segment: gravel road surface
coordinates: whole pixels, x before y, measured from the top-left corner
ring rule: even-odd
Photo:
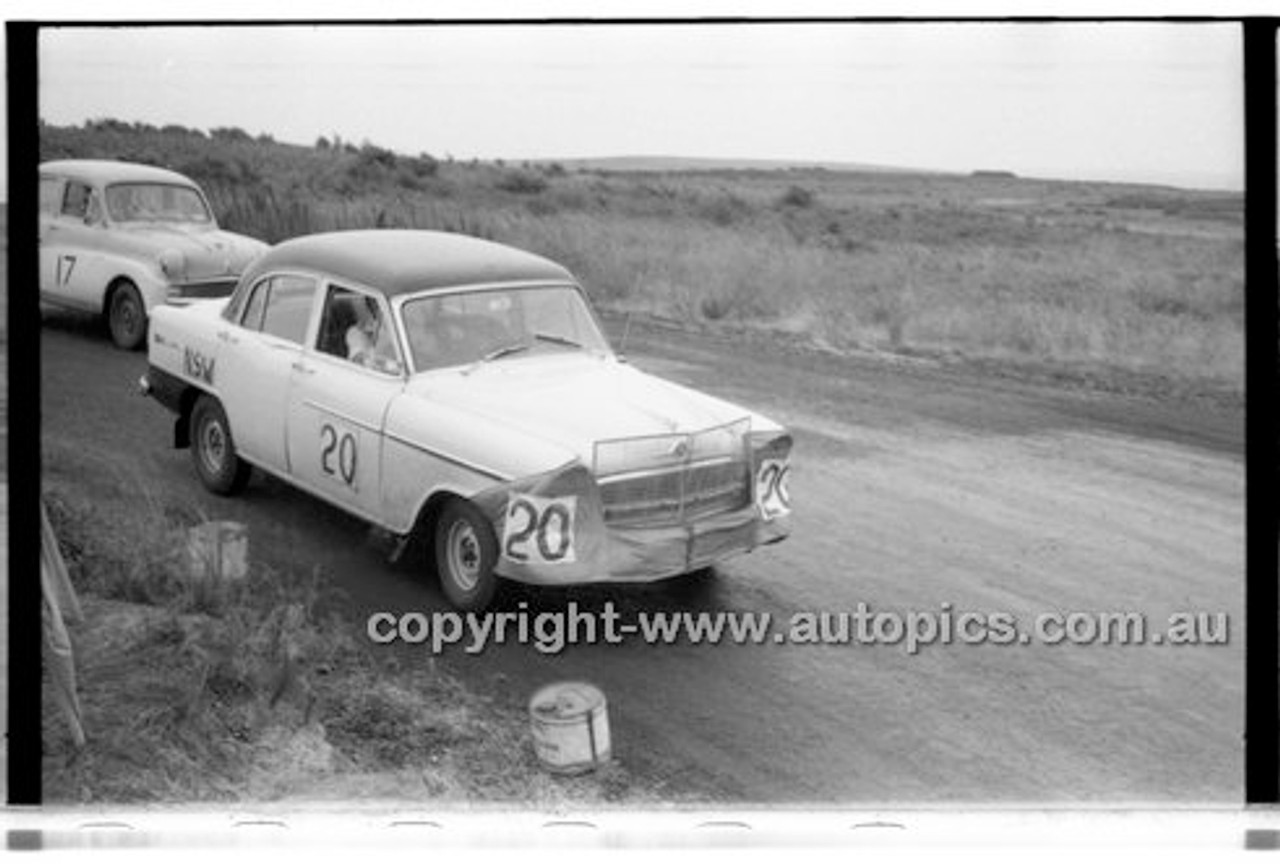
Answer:
[[[500,598],[504,608],[532,613],[561,610],[571,601],[592,612],[612,601],[626,618],[652,612],[762,612],[781,623],[798,612],[989,613],[1009,613],[1027,630],[1044,613],[1136,613],[1160,631],[1172,612],[1224,614],[1231,633],[1223,645],[931,643],[912,655],[900,644],[774,644],[576,645],[552,656],[514,643],[469,656],[454,647],[437,662],[500,702],[522,707],[538,686],[555,679],[587,679],[606,691],[617,757],[633,772],[718,802],[749,804],[1121,802],[1238,803],[1242,797],[1244,519],[1243,422],[1241,409],[1104,396],[889,358],[839,358],[790,352],[776,346],[636,326],[626,349],[636,366],[754,407],[792,426],[797,436],[791,488],[796,510],[793,538],[703,574],[657,585],[558,590],[510,589]],[[280,566],[317,570],[346,593],[344,606],[357,624],[376,611],[434,611],[448,608],[419,561],[388,566],[384,547],[357,521],[259,474],[240,499],[220,500],[201,490],[186,453],[168,448],[171,417],[135,390],[146,358],[118,351],[84,318],[49,311],[42,328],[43,438],[93,455],[212,516],[249,522],[254,557]],[[432,665],[428,649],[400,644],[385,653],[400,665]]]

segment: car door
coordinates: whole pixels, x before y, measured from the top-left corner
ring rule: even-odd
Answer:
[[[289,397],[289,454],[294,478],[324,497],[369,520],[382,520],[382,471],[383,435],[388,406],[404,390],[403,360],[395,340],[386,299],[379,294],[363,292],[330,284],[326,289],[316,334],[294,369]],[[352,301],[370,306],[386,329],[379,332],[378,356],[359,362],[348,359],[348,333],[356,324],[340,315],[342,307]]]
[[[62,304],[96,312],[101,310],[105,287],[88,277],[99,270],[96,266],[101,260],[101,203],[92,186],[82,181],[68,178],[62,186],[60,202],[55,212],[41,219],[41,290],[45,297]],[[42,199],[46,191],[42,182]]]
[[[300,364],[304,343],[310,333],[318,281],[308,276],[277,274],[262,278],[254,285],[235,322],[221,323],[217,335],[216,382],[238,452],[251,463],[282,476],[290,471],[287,435],[289,424],[288,397],[295,366]]]

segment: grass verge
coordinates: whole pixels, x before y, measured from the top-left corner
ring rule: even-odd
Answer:
[[[44,500],[87,617],[71,627],[88,745],[77,751],[47,688],[43,711],[44,799],[48,804],[357,799],[427,802],[442,807],[497,803],[542,809],[617,802],[657,804],[673,800],[657,786],[639,781],[616,761],[587,776],[566,779],[546,772],[536,762],[523,709],[506,708],[432,666],[409,668],[368,649],[336,607],[325,605],[328,588],[317,578],[251,561],[248,577],[237,582],[194,581],[184,575],[180,553],[185,528],[205,517],[196,506],[167,501],[140,480],[105,468],[110,465],[54,439],[45,441]]]

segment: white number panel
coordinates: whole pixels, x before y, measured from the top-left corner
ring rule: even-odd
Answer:
[[[756,484],[756,497],[757,505],[765,519],[771,519],[790,513],[791,505],[788,484],[790,471],[789,462],[775,459],[766,459],[762,463],[757,475]]]
[[[522,563],[550,564],[569,563],[576,561],[575,544],[576,531],[574,525],[577,503],[577,496],[549,498],[525,494],[513,495],[509,497],[506,509],[502,545],[502,552],[510,560]]]

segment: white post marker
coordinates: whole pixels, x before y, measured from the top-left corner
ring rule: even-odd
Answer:
[[[194,527],[188,531],[186,542],[186,564],[189,576],[196,581],[238,581],[247,577],[248,541],[248,532],[245,524],[229,521],[210,521]]]

